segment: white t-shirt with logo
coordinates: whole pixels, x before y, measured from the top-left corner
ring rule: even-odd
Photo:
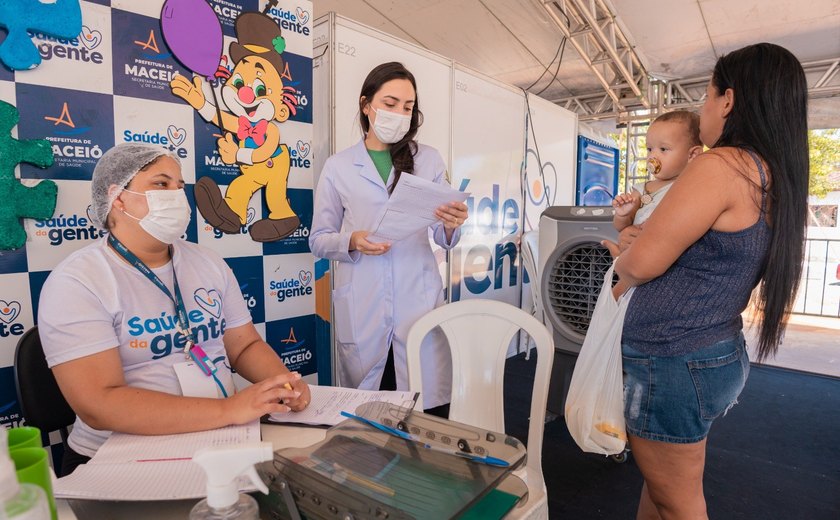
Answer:
[[[127,385],[181,395],[182,391],[173,366],[184,361],[185,337],[180,333],[173,302],[153,283],[107,245],[107,237],[73,253],[53,270],[44,285],[39,300],[38,323],[40,336],[49,367],[118,347]],[[179,240],[174,245],[173,261],[153,270],[174,296],[173,265],[196,343],[200,345],[218,368],[221,381],[232,381],[223,343],[223,331],[251,322],[251,317],[235,277],[226,263],[215,253],[196,244]],[[111,432],[93,429],[77,418],[68,441],[71,448],[80,454],[92,457]],[[227,394],[232,394],[233,388],[227,388]]]

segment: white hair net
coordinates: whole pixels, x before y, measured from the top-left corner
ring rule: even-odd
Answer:
[[[159,157],[168,156],[174,159],[180,165],[178,158],[159,145],[140,143],[121,143],[107,151],[99,160],[93,172],[91,191],[91,216],[94,224],[100,228],[107,229],[107,217],[114,201],[138,172]]]

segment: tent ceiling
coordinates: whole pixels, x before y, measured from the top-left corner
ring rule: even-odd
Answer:
[[[557,70],[556,54],[563,34],[536,0],[314,0],[315,17],[331,11],[422,46],[507,83],[526,88],[548,70],[530,90],[549,100],[602,91],[600,84],[570,45],[566,44],[556,80],[551,81]],[[646,68],[655,77],[666,80],[709,75],[718,56],[754,42],[767,41],[785,46],[804,62],[840,57],[840,0],[811,0],[807,2],[786,0],[607,0]],[[811,127],[840,127],[840,97],[814,100],[811,106]],[[840,73],[831,84],[840,85]]]

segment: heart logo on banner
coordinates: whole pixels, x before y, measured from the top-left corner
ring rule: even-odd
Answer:
[[[199,306],[200,307],[218,319],[221,315],[222,309],[222,305],[220,295],[215,289],[207,290],[203,288],[198,288],[194,294],[194,299]]]
[[[546,206],[555,205],[555,200],[557,195],[558,175],[555,165],[549,161],[542,163],[542,170],[531,169],[531,163],[529,158],[529,170],[526,174],[527,184],[527,193],[531,203],[535,205],[540,205],[544,204]],[[536,150],[528,148],[527,152],[527,156],[533,157],[536,162],[537,159]]]
[[[299,275],[299,279],[303,286],[305,287],[309,285],[312,280],[312,273],[309,271],[300,270]]]
[[[86,214],[88,218],[89,222],[91,222],[93,221],[92,212],[92,205],[88,205],[86,209]]]
[[[174,125],[168,125],[167,132],[171,142],[176,147],[181,145],[184,141],[186,137],[186,132],[183,128],[179,128]]]
[[[303,10],[301,7],[297,7],[296,10],[296,15],[301,25],[304,25],[309,21],[310,15],[307,11]]]
[[[297,150],[300,156],[304,158],[308,155],[311,149],[311,145],[307,142],[303,142],[302,140],[298,140],[296,144]]]
[[[19,302],[15,301],[6,302],[5,300],[0,300],[0,320],[7,324],[9,324],[15,320],[19,315],[21,306]]]
[[[540,178],[531,183],[529,194],[534,204],[540,204],[546,202],[550,205],[553,201],[554,195],[554,187],[550,185],[550,180],[553,179],[557,179],[557,174],[555,166],[550,162],[543,163],[543,175],[545,178],[545,182],[549,184],[544,184],[543,180]]]
[[[99,46],[102,41],[102,35],[100,31],[96,30],[92,30],[86,26],[83,25],[80,34],[80,39],[83,44],[86,48],[90,50],[94,49]]]
[[[252,207],[248,207],[247,212],[246,220],[246,224],[250,224],[254,219],[256,215],[256,210]]]

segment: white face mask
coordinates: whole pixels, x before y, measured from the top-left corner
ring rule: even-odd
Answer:
[[[375,134],[381,143],[392,144],[398,142],[405,136],[410,128],[411,122],[411,116],[398,114],[385,110],[378,110],[371,108],[376,114],[375,121],[372,126]]]
[[[166,244],[172,244],[185,233],[190,220],[191,210],[188,203],[184,189],[170,190],[149,190],[144,193],[136,192],[125,189],[125,192],[146,197],[149,211],[143,218],[138,218],[122,210],[126,215],[139,221],[139,225],[154,238]]]

